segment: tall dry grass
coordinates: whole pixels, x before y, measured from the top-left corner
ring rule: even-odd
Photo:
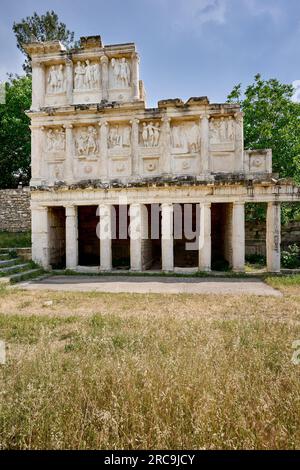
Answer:
[[[57,315],[66,309],[66,293],[45,294],[55,299],[54,315],[30,315],[30,301],[35,309],[38,301],[33,294],[2,291],[2,308],[10,304],[10,314],[0,315],[0,338],[6,340],[8,346],[6,366],[0,366],[0,448],[5,449],[156,449],[242,449],[287,449],[300,448],[300,367],[291,363],[293,341],[300,338],[299,308],[300,298],[291,298],[291,317],[286,316],[290,299],[232,298],[235,310],[226,315],[231,298],[216,296],[117,296],[119,310],[114,314],[107,296],[100,294],[68,294],[68,303],[91,302],[98,314],[83,316]],[[268,311],[262,314],[264,302],[274,307],[287,306],[279,317],[268,317]],[[171,302],[173,310],[160,315],[159,307]],[[27,315],[14,314],[14,305],[22,305]],[[212,310],[208,316],[203,311],[203,305],[210,305]],[[13,296],[19,296],[18,304],[13,304]],[[122,301],[127,313],[122,315]]]

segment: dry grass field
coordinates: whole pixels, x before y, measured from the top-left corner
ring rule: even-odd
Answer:
[[[211,295],[152,295],[46,292],[37,292],[0,288],[0,339],[5,340],[7,348],[7,363],[0,367],[0,448],[5,449],[189,449],[300,449],[300,367],[292,364],[292,343],[300,338],[300,277],[288,278],[270,278],[267,282],[284,292],[284,297],[239,297]]]

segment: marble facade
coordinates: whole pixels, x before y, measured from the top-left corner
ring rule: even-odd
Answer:
[[[217,226],[213,218],[221,220],[221,204],[226,235],[222,236],[223,254],[234,271],[243,271],[245,254],[244,210],[246,202],[264,202],[268,204],[267,219],[267,238],[268,270],[280,272],[280,202],[300,200],[299,189],[290,183],[280,183],[272,173],[272,150],[244,150],[243,115],[237,104],[211,104],[206,97],[190,98],[186,103],[179,99],[161,100],[155,109],[147,109],[143,82],[139,79],[139,57],[134,44],[103,45],[100,36],[82,38],[79,49],[67,51],[59,41],[27,44],[26,49],[32,60],[32,106],[28,113],[31,120],[32,144],[32,204],[33,259],[47,268],[53,267],[57,254],[57,230],[64,234],[60,239],[61,255],[67,268],[88,270],[88,266],[80,266],[80,252],[89,242],[83,238],[84,230],[79,228],[83,207],[94,206],[99,222],[99,262],[93,263],[93,270],[111,270],[113,266],[113,246],[111,232],[113,207],[122,205],[122,200],[126,200],[129,220],[137,220],[137,236],[128,235],[129,262],[131,270],[140,271],[151,267],[150,235],[145,233],[146,217],[142,207],[158,204],[160,209],[160,270],[172,271],[177,267],[174,259],[173,214],[174,204],[194,204],[199,215],[200,229],[196,269],[210,272],[212,264],[212,252],[218,248],[213,233]],[[64,220],[59,216],[55,208],[63,208]],[[98,255],[94,248],[94,257]]]

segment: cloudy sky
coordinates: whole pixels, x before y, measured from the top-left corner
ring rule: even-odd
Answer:
[[[213,102],[223,102],[234,85],[240,82],[246,85],[252,81],[255,74],[259,72],[266,78],[274,77],[286,83],[291,83],[300,79],[300,0],[21,0],[0,0],[0,79],[4,79],[7,72],[21,73],[22,56],[17,49],[12,29],[12,23],[36,11],[41,14],[50,9],[54,9],[71,30],[75,31],[77,39],[81,36],[100,34],[105,45],[124,42],[135,42],[141,55],[141,77],[145,83],[148,99],[148,106],[155,106],[159,99],[179,97],[185,99],[190,97],[207,95]]]

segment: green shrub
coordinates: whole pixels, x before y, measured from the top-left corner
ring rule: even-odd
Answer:
[[[287,250],[282,252],[281,259],[282,263],[282,267],[290,269],[300,268],[300,247],[296,244],[289,246]]]

